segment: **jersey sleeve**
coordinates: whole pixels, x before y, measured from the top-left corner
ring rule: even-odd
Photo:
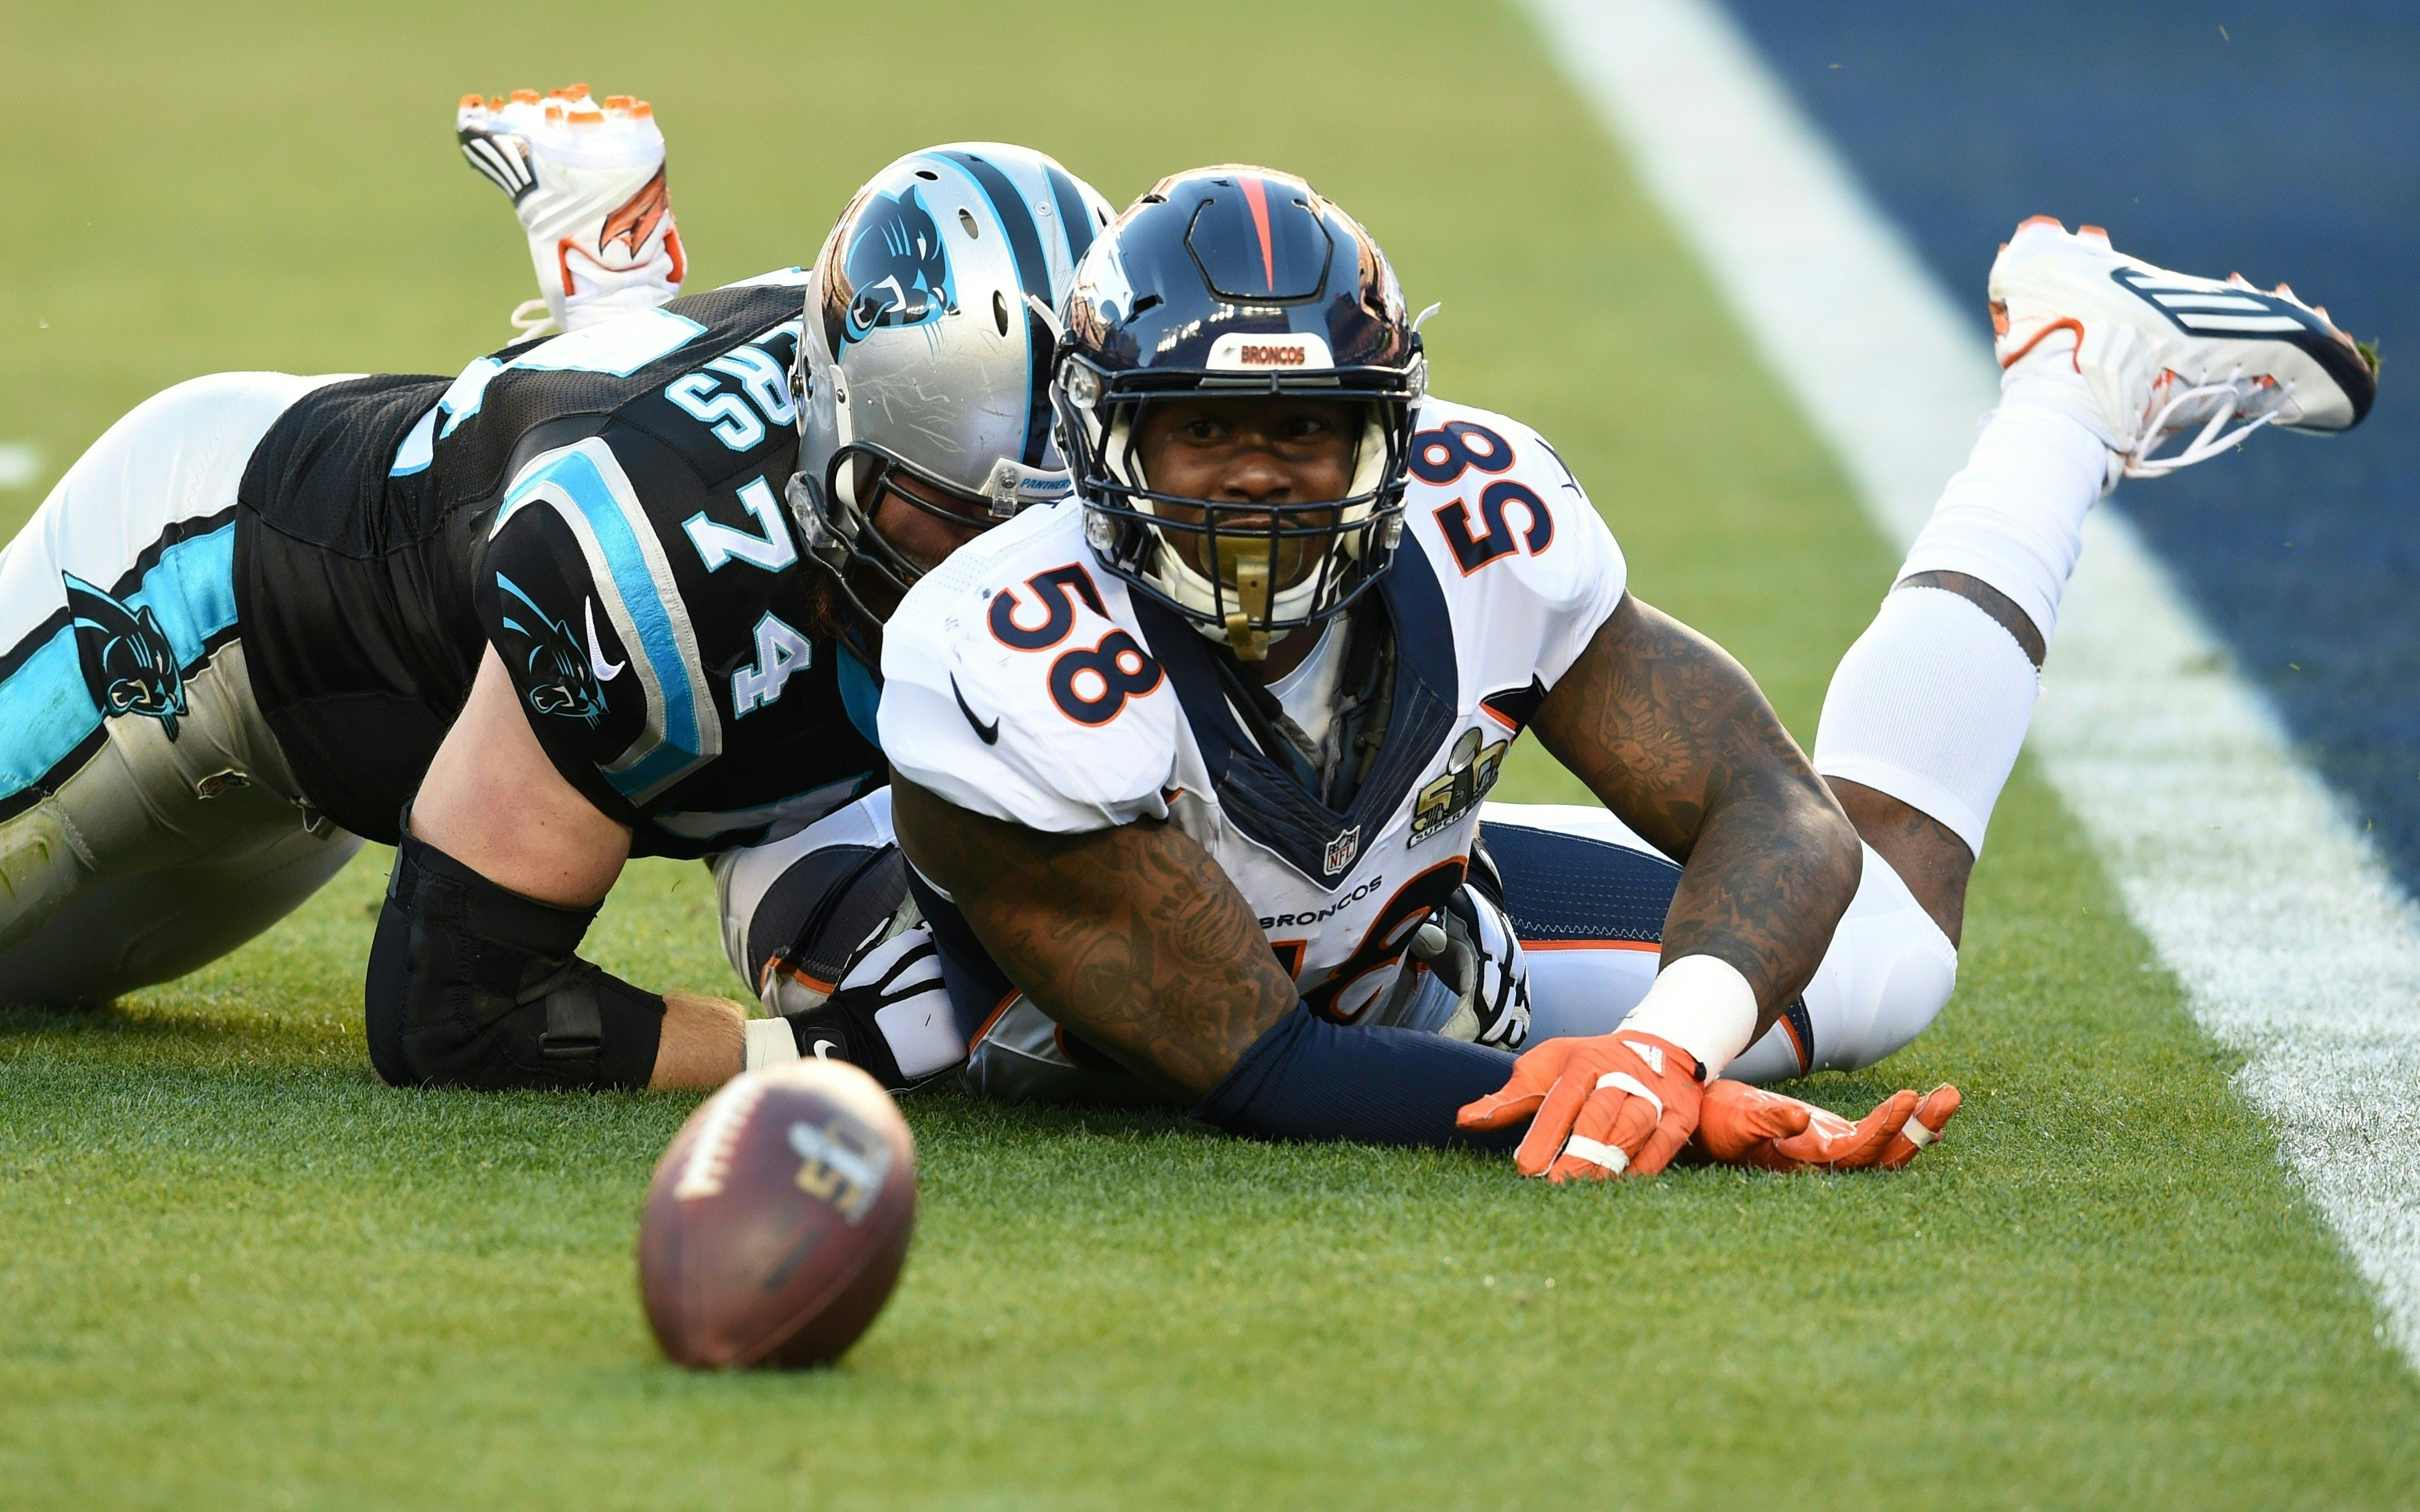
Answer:
[[[1164,673],[1132,635],[1101,611],[1102,589],[1074,536],[1066,536],[1073,549],[1045,564],[967,548],[918,583],[886,626],[879,725],[883,748],[894,771],[961,808],[1035,829],[1062,833],[1086,832],[1167,815],[1164,789],[1173,774],[1178,701]]]
[[[483,630],[510,675],[533,731],[557,770],[609,815],[635,824],[648,802],[721,752],[721,721],[699,657],[695,636],[662,548],[610,448],[595,439],[540,459],[515,481],[492,528],[473,587]]]
[[[1558,683],[1621,604],[1627,592],[1627,561],[1611,531],[1569,468],[1548,443],[1533,431],[1519,427],[1526,457],[1521,471],[1531,488],[1545,501],[1555,537],[1544,550],[1524,555],[1519,569],[1526,583],[1546,605],[1547,618],[1540,647],[1537,675],[1549,689]]]
[[[1484,643],[1466,648],[1517,682],[1532,678],[1549,689],[1561,679],[1621,601],[1627,590],[1626,561],[1608,528],[1560,455],[1532,429],[1506,417],[1454,405],[1425,413],[1413,443],[1413,484],[1406,501],[1407,527],[1419,535],[1451,599],[1466,608],[1456,612],[1466,633]]]

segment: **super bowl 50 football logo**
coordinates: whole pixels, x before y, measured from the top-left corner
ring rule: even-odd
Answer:
[[[787,1136],[791,1148],[802,1162],[795,1179],[799,1187],[815,1198],[830,1203],[852,1227],[860,1223],[879,1196],[890,1173],[892,1151],[884,1142],[845,1118],[836,1116],[821,1126],[802,1121],[792,1124]]]
[[[1447,771],[1421,788],[1417,799],[1408,841],[1413,847],[1448,829],[1475,808],[1496,783],[1510,743],[1507,737],[1483,746],[1484,731],[1476,727],[1465,731],[1456,740],[1448,755]]]

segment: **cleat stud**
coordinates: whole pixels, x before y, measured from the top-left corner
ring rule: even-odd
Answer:
[[[527,104],[537,104],[542,98],[536,90],[528,88],[519,88],[512,91],[509,98],[513,103]]]
[[[633,104],[633,97],[627,95],[612,95],[607,97],[603,102],[605,108],[609,110],[621,109],[626,110]]]
[[[2047,225],[2065,233],[2064,222],[2055,217],[2044,214],[2039,214],[2027,218],[2020,223],[2016,229],[2020,233],[2030,227],[2038,225]]]
[[[485,98],[476,92],[463,95],[459,101],[459,108],[475,110],[485,108]]]
[[[2084,224],[2079,226],[2076,234],[2080,239],[2096,241],[2104,246],[2108,246],[2110,242],[2107,231],[2099,225]]]
[[[652,104],[643,99],[635,101],[631,108],[631,115],[634,119],[650,119],[654,114]]]
[[[2297,299],[2288,284],[2282,282],[2273,289],[2274,295],[2290,300]]]

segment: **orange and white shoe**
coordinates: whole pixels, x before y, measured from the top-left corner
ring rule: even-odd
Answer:
[[[2350,429],[2366,414],[2376,395],[2376,358],[2332,322],[2324,307],[2306,305],[2284,285],[2264,293],[2237,273],[2225,282],[2168,271],[2114,251],[2105,230],[2088,225],[2070,234],[2056,219],[2040,215],[2021,224],[1992,267],[1988,286],[2000,364],[2012,372],[2021,362],[2070,368],[2086,382],[2064,406],[2119,455],[2128,476],[2158,476],[2210,458],[2264,425],[2325,434]],[[2161,450],[2180,437],[2189,438],[2164,456]]]
[[[548,317],[564,332],[661,304],[675,296],[686,274],[685,258],[666,193],[664,139],[646,100],[610,95],[600,105],[582,84],[545,95],[525,88],[502,98],[463,97],[456,119],[458,139],[469,163],[507,193],[527,235]],[[546,329],[534,301],[515,312],[514,324],[530,334]]]

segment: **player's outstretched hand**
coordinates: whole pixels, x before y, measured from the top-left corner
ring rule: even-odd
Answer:
[[[1780,1171],[1899,1169],[1939,1135],[1961,1103],[1959,1090],[1946,1084],[1920,1097],[1915,1090],[1901,1089],[1855,1122],[1830,1111],[1739,1082],[1717,1080],[1705,1088],[1694,1151],[1714,1162]]]
[[[1697,1130],[1702,1091],[1694,1057],[1658,1035],[1618,1030],[1606,1035],[1549,1040],[1520,1057],[1505,1088],[1459,1110],[1458,1126],[1474,1131],[1501,1130],[1530,1119],[1530,1128],[1515,1153],[1515,1165],[1525,1176],[1545,1176],[1557,1181],[1660,1173]]]

